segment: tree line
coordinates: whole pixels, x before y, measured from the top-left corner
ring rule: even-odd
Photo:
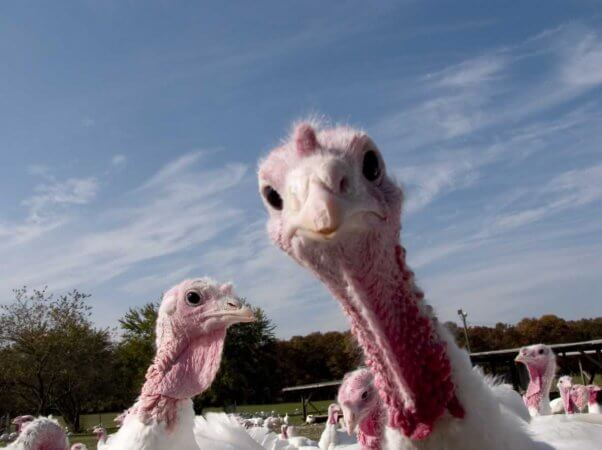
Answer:
[[[30,290],[25,287],[14,291],[14,300],[0,306],[0,414],[54,414],[62,416],[73,431],[80,431],[79,417],[83,413],[124,410],[135,401],[154,353],[154,329],[159,301],[129,309],[115,329],[98,328],[91,320],[90,296],[77,290],[56,296],[44,290]],[[219,374],[210,389],[195,399],[195,409],[200,413],[205,406],[225,406],[248,403],[259,404],[282,401],[282,387],[341,379],[345,373],[362,364],[362,354],[349,332],[313,333],[284,340],[275,338],[275,327],[261,308],[254,308],[256,322],[229,328]],[[472,351],[490,350],[520,346],[535,342],[557,343],[602,338],[602,318],[568,321],[548,314],[538,319],[524,319],[515,325],[499,323],[493,327],[473,326],[468,329]],[[464,334],[457,324],[446,323],[460,345],[464,345]]]
[[[544,315],[539,318],[525,318],[515,324],[498,323],[491,327],[477,325],[468,327],[468,332],[471,351],[477,352],[497,350],[521,347],[535,343],[556,344],[594,340],[602,338],[602,317],[588,318],[577,320],[566,320],[554,315]],[[465,347],[465,339],[463,330],[455,322],[446,322],[446,326],[452,333],[460,346]]]

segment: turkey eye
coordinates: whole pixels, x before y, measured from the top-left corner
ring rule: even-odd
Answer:
[[[281,197],[277,191],[270,186],[266,186],[263,190],[263,194],[267,202],[276,210],[283,210],[283,202]]]
[[[368,391],[364,391],[361,396],[362,401],[363,400],[366,400],[368,397]]]
[[[378,157],[375,151],[369,150],[364,155],[363,163],[362,172],[365,178],[369,181],[374,181],[379,178],[381,173],[380,162]]]
[[[543,354],[544,353],[544,349],[540,349],[539,352],[539,354]]]
[[[188,304],[195,306],[199,305],[201,301],[201,297],[200,297],[199,293],[198,293],[194,291],[188,291],[186,295],[186,300]]]

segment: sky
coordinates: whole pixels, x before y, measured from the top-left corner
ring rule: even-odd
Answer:
[[[266,310],[281,337],[348,328],[338,304],[315,279],[269,243],[265,230],[266,215],[257,192],[256,162],[287,135],[294,120],[316,114],[333,123],[347,123],[367,131],[381,149],[390,171],[406,192],[401,239],[420,284],[442,320],[457,320],[457,308],[467,310],[469,323],[489,325],[552,313],[570,319],[602,315],[602,4],[598,1],[481,2],[387,1],[193,2],[88,0],[55,2],[2,1],[0,12],[0,304],[12,301],[12,289],[25,285],[60,293],[76,288],[92,295],[93,319],[101,327],[115,327],[128,308],[157,300],[164,291],[184,278],[206,275],[234,282],[240,295]]]

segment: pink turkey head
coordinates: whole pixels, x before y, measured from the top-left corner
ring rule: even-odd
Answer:
[[[105,428],[99,425],[100,426],[95,426],[92,431],[92,432],[99,441],[103,441],[106,439],[106,435],[107,433]]]
[[[519,353],[515,359],[515,361],[523,364],[528,368],[534,369],[539,373],[544,374],[548,368],[549,368],[553,365],[555,369],[556,360],[554,352],[546,344],[536,344],[531,346],[523,347],[520,349]]]
[[[339,417],[341,416],[342,412],[342,411],[338,404],[334,403],[331,403],[328,408],[328,423],[333,425],[338,423]]]
[[[380,407],[380,398],[377,390],[374,384],[373,376],[369,369],[359,369],[345,375],[343,382],[339,389],[338,396],[338,401],[342,409],[348,433],[353,434],[357,426],[361,424],[370,414],[375,409]]]
[[[72,445],[70,450],[87,450],[87,446],[81,443],[76,443]]]
[[[574,384],[571,388],[570,393],[570,397],[572,402],[576,405],[579,410],[584,410],[588,403],[589,399],[589,392],[586,386],[579,384]]]
[[[252,310],[242,304],[234,293],[232,284],[219,284],[208,278],[202,278],[183,281],[165,293],[158,312],[156,331],[156,341],[157,353],[154,364],[147,374],[147,381],[143,389],[143,394],[154,395],[159,394],[170,398],[179,399],[190,398],[203,392],[212,382],[220,364],[222,348],[227,328],[235,323],[250,322],[255,320]]]
[[[225,331],[229,326],[237,323],[254,321],[254,316],[251,310],[243,305],[233,292],[232,284],[224,284],[220,285],[208,278],[201,278],[183,281],[165,293],[157,317],[157,336],[156,340],[157,348],[172,345],[174,340],[184,336],[191,340],[216,331]]]
[[[113,422],[117,424],[120,428],[122,426],[126,418],[130,411],[131,410],[127,409],[125,410],[113,419]]]
[[[18,416],[13,419],[12,424],[16,426],[15,427],[17,433],[21,431],[25,424],[29,423],[35,419],[35,417],[31,415],[20,415],[22,416]]]
[[[572,379],[570,376],[563,376],[559,378],[557,385],[559,392],[563,402],[565,412],[568,414],[572,414],[575,412],[574,403],[571,398]]]
[[[336,252],[346,248],[350,250],[366,244],[369,240],[372,245],[398,238],[402,192],[387,175],[384,162],[377,147],[365,133],[351,128],[342,126],[321,130],[318,124],[300,123],[286,143],[272,151],[259,167],[259,188],[269,215],[268,229],[271,239],[281,248],[301,263],[315,268],[319,254],[326,250]]]

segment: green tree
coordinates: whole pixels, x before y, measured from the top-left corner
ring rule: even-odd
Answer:
[[[271,402],[281,387],[281,383],[276,373],[278,365],[275,352],[275,345],[274,326],[261,308],[253,307],[256,322],[248,324],[234,326],[228,329],[221,364],[216,379],[208,390],[196,401],[197,409],[206,404],[213,405],[228,405],[238,403],[262,403]]]
[[[115,364],[117,376],[115,378],[115,390],[113,396],[113,400],[116,408],[122,409],[131,405],[139,393],[147,370],[155,353],[155,326],[158,308],[158,301],[139,307],[130,308],[119,322],[123,335],[115,350]]]
[[[0,348],[4,356],[2,382],[9,387],[13,397],[19,400],[29,413],[44,414],[56,410],[75,431],[79,431],[79,414],[97,401],[96,397],[107,391],[107,375],[111,362],[111,343],[108,331],[96,329],[90,321],[90,308],[86,302],[89,295],[74,290],[64,295],[55,297],[44,290],[29,290],[25,287],[15,290],[14,302],[0,306]]]

